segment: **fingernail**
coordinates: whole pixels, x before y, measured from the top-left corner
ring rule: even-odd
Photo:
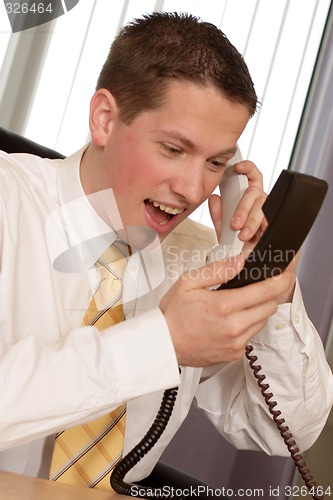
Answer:
[[[242,223],[242,219],[238,216],[234,216],[236,217],[233,217],[231,221],[234,226],[240,227]]]
[[[241,233],[242,237],[246,237],[245,238],[249,235],[250,231],[249,228],[246,227],[242,229]]]

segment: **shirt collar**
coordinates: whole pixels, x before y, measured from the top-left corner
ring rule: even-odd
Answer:
[[[59,168],[57,180],[57,185],[59,201],[59,208],[46,219],[46,230],[49,247],[54,269],[61,272],[81,272],[92,267],[100,256],[118,237],[117,231],[121,228],[120,218],[111,188],[104,193],[104,198],[107,197],[109,203],[114,204],[114,210],[110,211],[114,213],[115,225],[108,224],[103,220],[93,207],[99,193],[86,197],[80,179],[80,163],[87,146],[62,161]]]

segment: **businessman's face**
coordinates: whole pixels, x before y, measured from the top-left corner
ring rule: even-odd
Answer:
[[[234,155],[237,141],[244,129],[249,118],[249,112],[245,106],[229,100],[216,91],[212,86],[203,87],[184,81],[178,81],[170,84],[163,103],[159,108],[141,113],[128,126],[119,120],[117,109],[113,111],[108,123],[107,134],[102,143],[98,144],[102,159],[94,167],[94,176],[84,175],[82,179],[84,189],[87,194],[112,187],[124,227],[131,226],[149,228],[155,231],[162,239],[197,208],[210,195],[221,180],[226,164]]]

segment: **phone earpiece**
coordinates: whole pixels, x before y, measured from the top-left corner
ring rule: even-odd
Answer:
[[[231,220],[238,204],[248,186],[248,180],[246,175],[237,173],[234,169],[233,165],[243,159],[237,146],[237,151],[235,155],[229,163],[224,173],[221,183],[219,187],[220,189],[222,208],[222,221],[221,234],[219,244],[212,249],[208,258],[208,262],[224,259],[228,256],[233,256],[237,255],[242,251],[243,243],[238,237],[239,231],[232,229],[231,224]]]

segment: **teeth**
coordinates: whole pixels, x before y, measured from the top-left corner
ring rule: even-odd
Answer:
[[[171,215],[175,215],[180,214],[184,211],[184,209],[174,208],[159,203],[150,199],[149,200],[154,206],[159,208],[161,210]]]

